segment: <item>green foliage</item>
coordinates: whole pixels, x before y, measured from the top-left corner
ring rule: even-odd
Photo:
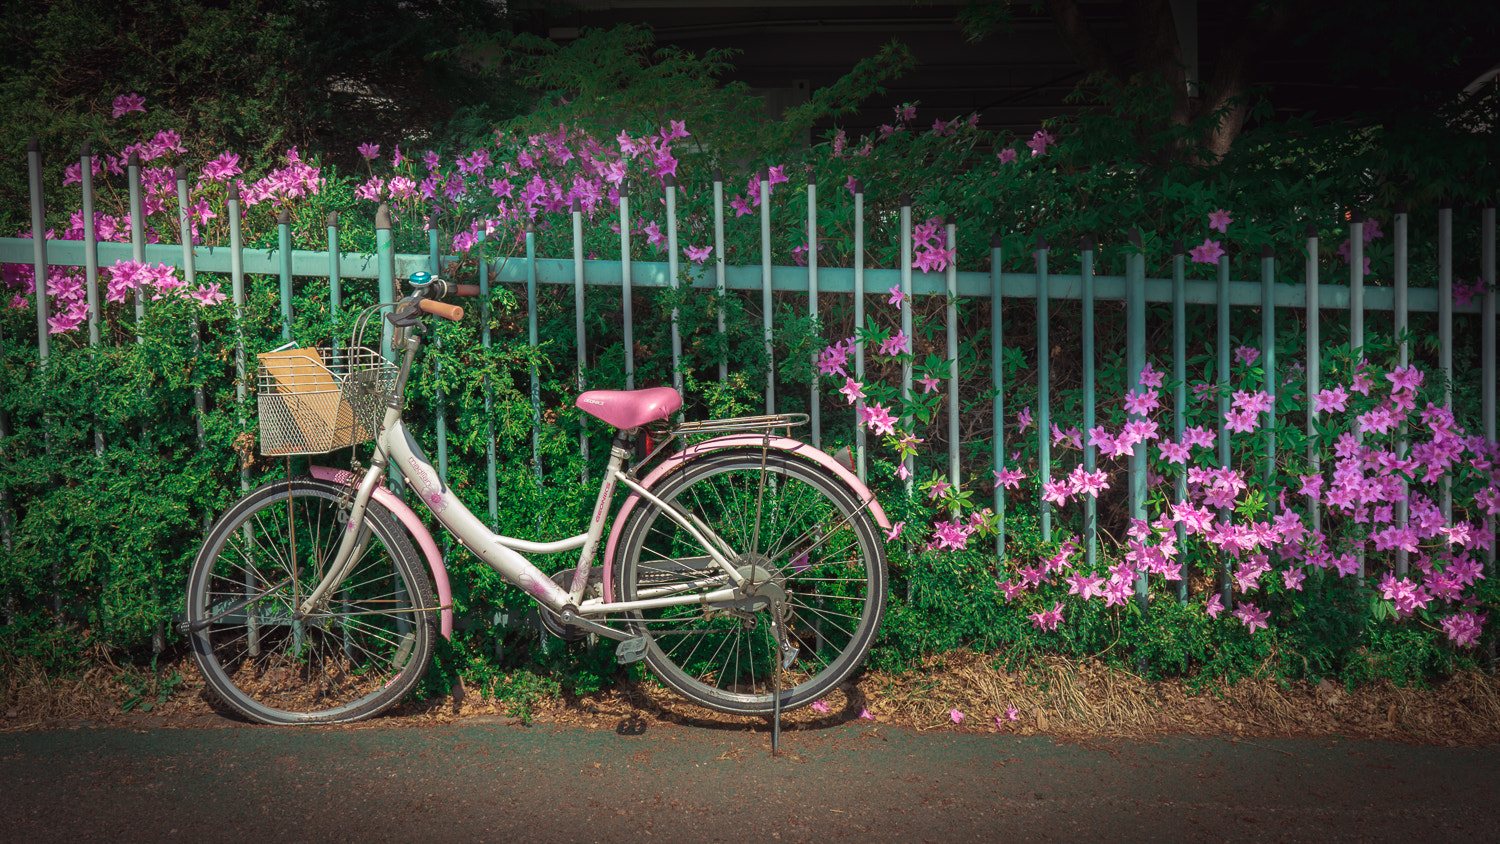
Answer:
[[[522,36],[500,40],[501,69],[541,96],[538,109],[491,132],[490,111],[472,111],[450,135],[432,134],[446,173],[479,146],[512,157],[542,133],[607,142],[621,132],[638,139],[682,119],[692,135],[678,162],[680,247],[712,242],[712,169],[724,169],[726,200],[747,196],[750,174],[769,164],[816,176],[822,266],[893,267],[899,258],[900,197],[910,195],[914,223],[956,215],[960,268],[988,271],[991,235],[999,231],[1004,270],[1030,273],[1038,235],[1053,245],[1052,272],[1078,272],[1077,238],[1098,238],[1096,273],[1121,273],[1128,254],[1146,254],[1148,275],[1170,275],[1174,240],[1224,239],[1235,278],[1258,277],[1261,246],[1278,247],[1277,280],[1298,281],[1307,226],[1320,233],[1326,266],[1347,230],[1340,211],[1353,206],[1388,222],[1391,203],[1404,197],[1423,221],[1439,199],[1492,196],[1497,183],[1485,156],[1456,156],[1482,140],[1446,131],[1414,136],[1392,127],[1344,128],[1264,121],[1212,166],[1193,152],[1205,126],[1170,127],[1150,86],[1105,87],[1082,117],[1050,126],[1059,143],[1035,158],[1017,139],[988,137],[963,122],[926,132],[914,118],[895,119],[884,136],[797,144],[815,121],[842,113],[902,70],[910,59],[892,47],[781,121],[769,121],[743,88],[718,84],[731,56],[658,50],[645,30],[596,31],[565,47]],[[51,670],[82,658],[54,629],[85,630],[98,642],[139,654],[171,634],[186,572],[207,523],[240,493],[242,463],[250,483],[302,466],[254,459],[255,406],[238,404],[232,339],[243,331],[248,357],[282,343],[277,280],[252,277],[242,325],[225,305],[202,309],[176,298],[149,302],[143,322],[124,304],[106,307],[104,346],[90,350],[80,332],[57,336],[46,368],[19,342],[0,348],[0,410],[12,424],[0,467],[13,521],[0,565],[8,654],[35,653]],[[1302,592],[1266,587],[1277,626],[1255,634],[1160,592],[1144,607],[1073,603],[1058,630],[1042,630],[1030,620],[1066,594],[1056,583],[1007,603],[996,584],[1057,549],[1040,538],[1036,439],[990,420],[988,306],[959,302],[965,407],[964,483],[943,502],[989,500],[994,448],[1032,478],[1007,495],[1005,560],[977,536],[965,552],[935,554],[907,547],[935,517],[932,503],[905,493],[889,450],[871,450],[871,477],[893,521],[908,522],[906,541],[891,543],[894,599],[873,660],[891,668],[955,646],[997,649],[1016,662],[1053,652],[1100,658],[1151,676],[1226,682],[1270,666],[1283,677],[1420,682],[1462,662],[1428,618],[1398,620],[1362,586],[1314,575]],[[438,419],[446,425],[449,481],[471,510],[490,522],[485,457],[493,436],[502,504],[492,522],[503,533],[553,539],[580,531],[593,493],[575,478],[599,475],[610,433],[572,405],[580,381],[572,289],[544,284],[530,303],[523,285],[498,285],[463,324],[441,324],[415,378],[407,417],[421,446],[436,458]],[[876,344],[900,328],[898,310],[870,295],[863,327],[842,295],[810,317],[805,296],[773,296],[774,360],[766,358],[760,291],[713,293],[711,266],[681,261],[678,289],[636,288],[632,302],[636,385],[672,383],[670,326],[677,315],[691,419],[759,411],[769,375],[782,411],[807,410],[812,356],[831,341],[857,335]],[[539,643],[533,629],[493,620],[523,618],[531,602],[461,548],[447,548],[458,615],[477,622],[442,647],[424,692],[449,691],[457,682],[498,696],[523,718],[542,696],[593,691],[615,676],[611,648]],[[339,211],[344,249],[374,250],[373,204],[354,195],[366,175],[391,175],[383,161],[328,171],[320,193],[287,203],[293,248],[324,249],[328,212]],[[375,301],[374,283],[346,280],[336,315],[324,279],[295,281],[291,335],[303,345],[343,342],[359,309]],[[583,385],[592,389],[624,386],[619,287],[590,287],[584,299]],[[462,202],[398,205],[395,238],[402,252],[450,251],[453,236],[481,223],[489,200],[476,189]],[[1004,401],[1010,412],[1037,405],[1035,312],[1010,304],[1004,316]],[[114,147],[178,124],[174,110],[105,121],[108,96],[89,91],[68,102],[78,121],[47,143],[89,135]],[[1301,357],[1302,325],[1277,326],[1284,426],[1276,432],[1281,475],[1297,472],[1306,434],[1291,394],[1304,385],[1286,364]],[[1122,420],[1124,326],[1117,306],[1101,302],[1096,329],[1101,424]],[[787,265],[806,247],[807,181],[792,174],[770,194],[771,261]],[[914,375],[946,378],[943,300],[918,301]],[[935,393],[912,403],[925,442],[916,478],[946,477],[946,406]],[[518,219],[505,220],[443,274],[476,282],[478,260],[512,260],[525,251]],[[1081,372],[1061,354],[1054,357],[1051,417],[1063,427],[1082,422]],[[627,181],[636,227],[666,224],[659,181],[637,162]],[[247,182],[274,165],[295,131],[282,124],[243,140]],[[758,208],[747,221],[731,215],[725,249],[731,266],[762,260]],[[1214,381],[1211,318],[1193,308],[1188,382]],[[618,256],[617,214],[606,205],[585,224],[584,253]],[[534,241],[540,256],[571,255],[573,234],[565,215],[540,215]],[[1353,373],[1347,329],[1324,325],[1325,386]],[[853,444],[853,411],[824,393],[824,448]],[[275,247],[274,205],[254,205],[243,220],[250,248]],[[264,96],[243,98],[252,117],[294,102],[292,82],[259,79]],[[1195,598],[1217,588],[1212,550],[1190,539]],[[1419,285],[1436,275],[1432,232],[1413,231],[1412,277]],[[1077,305],[1054,302],[1052,344],[1076,348]],[[214,155],[231,130],[198,126],[187,159]],[[0,314],[6,338],[32,336],[34,314],[25,308]],[[853,179],[865,186],[865,254],[855,254]],[[1465,380],[1454,395],[1460,422],[1474,431],[1478,398]],[[1388,278],[1394,256],[1387,238],[1368,244],[1374,278]],[[1121,539],[1128,524],[1117,496],[1100,510],[1105,533]],[[1258,314],[1238,314],[1230,342],[1259,345]],[[1459,276],[1474,276],[1475,232],[1458,231]],[[269,15],[238,37],[272,39],[293,22]],[[900,362],[871,355],[870,382],[898,382]],[[1391,338],[1366,337],[1365,356],[1378,366],[1394,360]],[[1416,358],[1436,358],[1427,319],[1413,319]],[[1221,208],[1235,213],[1233,239],[1209,231],[1206,215]],[[1245,519],[1265,511],[1280,489],[1274,485],[1240,503]],[[171,202],[150,223],[163,242],[177,237]],[[664,263],[664,249],[635,236],[633,259]],[[122,214],[125,191],[106,180],[100,205]],[[1077,508],[1052,514],[1058,536],[1079,526]],[[52,210],[60,229],[75,195],[58,189]],[[1265,374],[1249,364],[1235,369],[1234,383],[1256,385]],[[1210,422],[1217,410],[1208,401],[1192,407],[1189,424]],[[206,243],[223,243],[223,215],[202,228]],[[1464,474],[1454,488],[1463,502],[1480,480]],[[528,306],[534,306],[540,344],[528,344]],[[1169,368],[1164,338],[1150,349],[1159,369]],[[1494,108],[1481,99],[1466,104],[1472,122]],[[199,196],[219,207],[223,187],[207,184]],[[1100,567],[1118,562],[1120,551],[1103,541]],[[1242,465],[1263,455],[1253,444],[1235,453]],[[433,242],[421,224],[429,212],[443,239]],[[48,14],[79,14],[82,6],[57,3]],[[43,101],[5,100],[19,114]],[[1126,237],[1137,226],[1144,232],[1138,250]],[[200,121],[234,119],[206,108]],[[1075,458],[1055,448],[1058,466]]]

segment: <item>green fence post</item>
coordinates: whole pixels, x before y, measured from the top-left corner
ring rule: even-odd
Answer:
[[[947,292],[946,318],[947,330],[946,340],[949,369],[949,416],[948,420],[949,446],[949,468],[950,482],[956,490],[961,488],[960,468],[961,464],[960,421],[961,416],[960,379],[958,360],[958,318],[957,309],[958,293],[956,247],[956,219],[950,215],[945,224],[946,239],[945,246],[955,257],[948,265],[946,278]],[[959,509],[955,505],[949,518],[957,518]]]
[[[1039,517],[1042,542],[1051,542],[1051,506],[1040,494],[1043,484],[1051,481],[1051,467],[1049,429],[1050,421],[1050,368],[1048,246],[1044,237],[1038,234],[1034,255],[1036,270],[1036,319],[1037,395],[1038,411],[1036,416],[1038,449],[1038,465]]]
[[[1229,382],[1230,372],[1230,311],[1229,288],[1230,263],[1228,255],[1221,255],[1217,263],[1217,346],[1216,353],[1217,365],[1218,461],[1221,468],[1229,468],[1231,463],[1230,434],[1226,425],[1226,415],[1230,408]],[[1222,603],[1226,609],[1232,607],[1233,595],[1230,574],[1230,559],[1228,554],[1221,554],[1219,577]],[[1227,523],[1232,520],[1232,511],[1221,507],[1218,516],[1220,522]]]
[[[1441,207],[1438,212],[1438,308],[1439,364],[1444,380],[1444,408],[1452,411],[1452,384],[1453,372],[1452,349],[1452,285],[1453,267],[1452,244],[1452,207]],[[1452,502],[1451,475],[1445,473],[1442,479],[1441,511],[1445,522],[1452,524]]]
[[[1319,332],[1321,303],[1319,285],[1319,232],[1315,223],[1308,223],[1305,234],[1305,271],[1306,309],[1305,326],[1306,392],[1309,409],[1307,413],[1307,456],[1310,472],[1315,475],[1321,473],[1321,451],[1318,445],[1315,423],[1317,415],[1311,409],[1312,398],[1320,391],[1321,365],[1321,350]],[[1308,502],[1309,531],[1319,531],[1320,517],[1318,501],[1310,496]]]
[[[1139,389],[1146,358],[1145,291],[1145,257],[1143,253],[1142,234],[1139,228],[1132,228],[1130,234],[1131,251],[1127,258],[1126,279],[1127,340],[1126,345],[1127,371],[1126,394]],[[1148,441],[1141,441],[1133,451],[1129,459],[1129,507],[1131,521],[1145,521],[1147,457]],[[1142,610],[1146,609],[1148,580],[1145,570],[1137,573],[1135,585],[1136,600]],[[1137,419],[1145,419],[1139,414],[1130,414]]]
[[[437,465],[440,479],[445,485],[448,481],[448,464],[447,431],[445,407],[445,395],[441,386],[442,363],[439,356],[433,356],[435,418],[435,431],[437,443]],[[432,228],[428,230],[429,268],[434,277],[442,277],[444,267],[436,228]],[[432,323],[432,342],[434,351],[440,351],[443,347],[439,332],[439,322],[435,320]]]
[[[539,482],[542,476],[542,468],[540,460],[540,429],[541,425],[539,371],[536,358],[539,353],[539,339],[535,237],[536,232],[534,223],[528,221],[525,227],[525,242],[527,266],[528,328],[529,343],[532,354],[530,365],[530,398],[533,412],[531,441],[535,476]]]
[[[292,300],[292,254],[290,232],[290,213],[283,209],[276,214],[278,237],[278,256],[280,268],[280,306],[282,325],[282,341],[291,341],[293,313]]]
[[[910,339],[913,333],[912,266],[913,249],[912,234],[911,199],[909,195],[902,195],[899,216],[900,257],[901,309],[901,331],[908,339],[908,344],[915,350],[915,343]],[[902,366],[902,383],[901,392],[903,407],[910,407],[913,370],[910,354]],[[905,457],[902,462],[908,473],[904,486],[909,495],[914,485],[915,462],[914,457]],[[911,414],[905,413],[902,419],[907,424],[913,424]]]
[[[493,384],[490,375],[486,374],[484,380],[484,391],[487,499],[491,530],[498,532],[498,491],[494,421]],[[481,336],[481,346],[487,352],[492,344],[490,267],[484,253],[486,234],[481,226],[475,248],[478,261],[478,276]]]
[[[84,233],[84,250],[90,350],[96,350],[101,341],[102,308],[98,287],[98,242],[93,201],[92,159],[90,144],[85,141],[80,148],[80,164],[82,204],[81,208]],[[95,456],[102,459],[104,452],[104,440],[102,428],[98,424],[95,414]],[[97,382],[93,385],[97,391]]]
[[[990,349],[992,382],[994,393],[992,401],[993,439],[994,504],[998,519],[998,528],[996,540],[996,555],[1003,561],[1005,553],[1005,490],[999,479],[999,472],[1004,469],[1005,447],[1004,427],[1003,308],[1002,273],[1002,236],[997,231],[991,236],[990,275],[991,297],[990,313],[991,345]]]
[[[1174,441],[1181,444],[1186,426],[1186,382],[1187,378],[1186,361],[1186,310],[1185,245],[1179,237],[1174,243],[1172,249],[1173,381]],[[1185,502],[1187,498],[1186,463],[1177,474],[1175,488],[1176,502]],[[1188,577],[1183,577],[1178,583],[1178,596],[1180,603],[1188,600]],[[1175,528],[1178,547],[1183,548],[1186,544],[1186,528],[1180,521]]]
[[[377,207],[375,227],[377,258],[379,303],[393,303],[397,297],[397,284],[395,278],[395,254],[389,205],[384,202]],[[382,328],[382,353],[388,362],[396,363],[396,353],[393,347],[393,328],[381,313],[379,317]],[[399,495],[404,495],[404,477],[399,466],[393,460],[386,466],[392,489]]]
[[[819,316],[817,252],[818,248],[817,225],[817,187],[815,174],[809,171],[807,183],[807,233],[808,313],[812,326],[817,330]],[[810,381],[809,413],[814,448],[821,448],[820,398],[816,365],[818,354],[816,348],[812,354],[813,369]]]
[[[684,391],[682,367],[682,344],[680,330],[680,309],[675,303],[675,297],[679,290],[679,281],[678,226],[676,209],[677,195],[676,178],[668,173],[663,180],[667,221],[668,283],[674,297],[674,302],[670,317],[671,323],[670,327],[672,358],[672,382],[679,395]],[[679,422],[683,415],[679,409]]]
[[[331,340],[331,348],[337,350],[341,345],[337,330],[337,322],[342,302],[341,284],[342,280],[338,220],[338,211],[329,212],[326,222],[327,226],[328,258],[329,262],[329,292]]]
[[[1364,212],[1357,209],[1351,213],[1349,229],[1350,261],[1349,303],[1350,351],[1359,365],[1367,362],[1364,351],[1363,258],[1363,244]],[[1356,553],[1358,564],[1356,580],[1362,583],[1366,573],[1366,559],[1365,546],[1362,542]],[[1357,442],[1363,439],[1358,429],[1353,432]]]
[[[1481,211],[1481,271],[1484,288],[1481,317],[1482,351],[1482,392],[1484,437],[1493,444],[1497,441],[1497,429],[1496,294],[1496,207],[1492,204]],[[1496,552],[1493,543],[1485,550],[1487,576],[1494,577]],[[1497,525],[1494,515],[1486,515],[1486,529],[1492,536]]]
[[[714,253],[715,261],[716,325],[721,344],[727,343],[725,336],[727,331],[725,308],[725,300],[727,295],[724,217],[724,190],[722,169],[715,167],[712,174],[713,184]],[[719,360],[719,379],[722,384],[728,378],[727,349],[720,352]]]
[[[762,300],[763,338],[766,363],[766,379],[765,396],[766,414],[775,413],[775,363],[772,343],[773,337],[772,255],[769,168],[762,170],[759,188],[760,196],[761,249],[762,269]]]
[[[865,326],[865,253],[864,196],[862,184],[856,180],[853,187],[854,217],[854,324],[856,333],[863,331]],[[858,476],[863,483],[868,481],[868,461],[866,451],[866,431],[859,421],[864,408],[863,399],[858,399],[854,404],[855,413],[854,422],[855,447]],[[859,341],[854,348],[854,378],[859,384],[864,384],[865,364],[865,344]]]
[[[1275,339],[1275,276],[1274,251],[1270,245],[1265,245],[1261,254],[1261,272],[1260,289],[1261,293],[1263,388],[1271,397],[1271,406],[1266,416],[1266,455],[1264,467],[1266,487],[1269,491],[1275,472],[1276,448],[1276,437],[1275,428],[1277,423],[1276,400],[1277,393]],[[1274,496],[1267,501],[1270,514],[1276,513],[1276,502]]]
[[[1088,440],[1088,432],[1096,426],[1095,316],[1094,261],[1094,241],[1091,235],[1084,235],[1080,242],[1080,268],[1082,288],[1081,319],[1083,422],[1082,429],[1084,433],[1083,464],[1085,471],[1091,473],[1097,469],[1095,448]],[[1085,496],[1083,501],[1084,511],[1085,568],[1091,572],[1097,563],[1097,497]]]
[[[179,164],[174,170],[179,215],[179,229],[183,255],[184,278],[189,288],[196,285],[195,251],[192,236],[192,227],[188,199],[188,167]],[[200,383],[193,386],[195,414],[196,443],[200,451],[206,447],[205,421],[206,403],[203,387]],[[190,326],[194,357],[202,354],[201,326],[195,312]],[[211,525],[211,514],[203,513],[205,533]]]
[[[571,211],[573,239],[575,323],[576,359],[577,365],[576,384],[580,393],[586,390],[586,378],[585,374],[587,363],[585,313],[586,308],[585,269],[583,246],[583,227],[581,199],[576,196],[572,202]],[[582,466],[581,481],[587,485],[589,478],[589,445],[587,429],[587,414],[579,413],[579,441]]]
[[[234,310],[236,385],[236,400],[240,412],[239,427],[242,432],[248,432],[248,379],[244,325],[246,299],[243,263],[243,247],[239,187],[231,182],[226,192],[226,215],[228,219],[231,286],[231,298]],[[250,488],[248,468],[243,458],[240,462],[240,478],[241,492],[248,492]]]
[[[1403,203],[1397,206],[1393,222],[1394,267],[1393,274],[1394,295],[1393,314],[1393,328],[1397,339],[1398,365],[1404,367],[1409,363],[1409,342],[1406,336],[1409,329],[1409,291],[1408,216]],[[1394,522],[1398,529],[1406,529],[1409,521],[1409,487],[1405,480],[1400,479],[1401,492],[1395,505]],[[1394,572],[1397,577],[1405,577],[1409,566],[1409,555],[1405,548],[1394,549]],[[1395,452],[1399,457],[1407,454],[1406,426],[1404,422],[1400,427]]]
[[[622,185],[619,204],[621,248],[623,344],[625,374],[625,390],[633,390],[635,366],[633,344],[633,319],[629,198]]]

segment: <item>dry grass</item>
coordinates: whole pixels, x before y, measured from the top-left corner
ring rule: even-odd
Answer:
[[[1023,672],[1008,672],[987,655],[959,651],[932,658],[916,669],[899,674],[872,672],[824,699],[826,712],[809,707],[784,714],[785,729],[811,729],[858,721],[866,709],[877,723],[914,729],[1052,736],[1064,739],[1141,738],[1177,733],[1275,737],[1341,736],[1448,745],[1490,744],[1500,740],[1500,680],[1478,672],[1462,673],[1429,689],[1399,688],[1386,682],[1350,690],[1329,682],[1284,684],[1264,677],[1247,679],[1229,687],[1193,692],[1181,681],[1150,682],[1129,672],[1097,663],[1053,657]],[[182,658],[162,670],[182,673],[185,681],[176,694],[148,714],[120,712],[130,688],[125,670],[103,662],[76,679],[49,677],[32,665],[6,665],[0,730],[42,729],[77,723],[143,723],[165,726],[221,726],[229,723],[205,689],[190,658]],[[766,729],[766,719],[729,716],[689,704],[655,682],[622,683],[599,694],[544,702],[536,710],[537,721],[589,728],[627,729],[631,723],[668,722],[709,729],[740,731]],[[361,727],[378,728],[434,726],[479,717],[511,722],[505,703],[460,691],[450,696],[405,704]],[[952,710],[963,712],[964,721],[954,724]]]

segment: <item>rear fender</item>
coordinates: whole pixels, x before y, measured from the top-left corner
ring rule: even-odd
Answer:
[[[861,502],[866,502],[873,518],[882,529],[890,531],[891,523],[871,491],[855,474],[824,451],[796,439],[777,436],[768,437],[758,434],[737,434],[707,440],[689,447],[665,459],[640,482],[649,491],[663,478],[690,460],[715,452],[733,448],[766,446],[772,451],[792,453],[835,474]],[[606,594],[613,601],[613,569],[618,541],[628,517],[640,499],[638,494],[632,493],[626,499],[613,521],[605,549],[602,576]]]
[[[414,511],[384,485],[376,486],[372,497],[394,515],[415,540],[421,552],[429,564],[440,609],[439,613],[440,631],[444,637],[451,640],[453,626],[452,597],[448,576],[442,557],[431,534]],[[318,466],[313,466],[310,473],[316,478],[345,486],[353,486],[358,479],[347,470]]]

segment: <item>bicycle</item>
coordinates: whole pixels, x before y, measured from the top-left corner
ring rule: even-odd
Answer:
[[[264,455],[321,454],[374,439],[368,466],[342,470],[313,465],[308,475],[270,481],[231,506],[213,525],[190,570],[184,631],[207,684],[228,706],[251,720],[273,724],[349,722],[378,715],[412,691],[428,667],[438,633],[451,638],[453,616],[448,574],[432,535],[414,511],[383,482],[392,463],[400,467],[410,490],[457,541],[536,601],[547,632],[572,641],[592,634],[615,641],[618,662],[644,661],[665,685],[697,704],[734,714],[766,714],[813,703],[844,681],[866,657],[885,611],[887,572],[881,530],[891,527],[879,504],[848,466],[788,434],[808,417],[788,414],[671,423],[683,400],[674,388],[583,392],[575,406],[615,429],[609,457],[585,532],[552,542],[493,534],[444,481],[403,424],[405,388],[431,317],[460,321],[464,309],[440,300],[453,294],[477,295],[478,289],[416,272],[408,297],[366,309],[356,323],[350,346],[322,352],[304,349],[262,355],[259,379],[261,449]],[[368,319],[384,307],[399,366],[362,343]],[[524,555],[579,552],[576,564],[549,578]],[[628,465],[636,441],[645,436],[647,455]],[[618,509],[610,506],[619,488],[626,490]]]

